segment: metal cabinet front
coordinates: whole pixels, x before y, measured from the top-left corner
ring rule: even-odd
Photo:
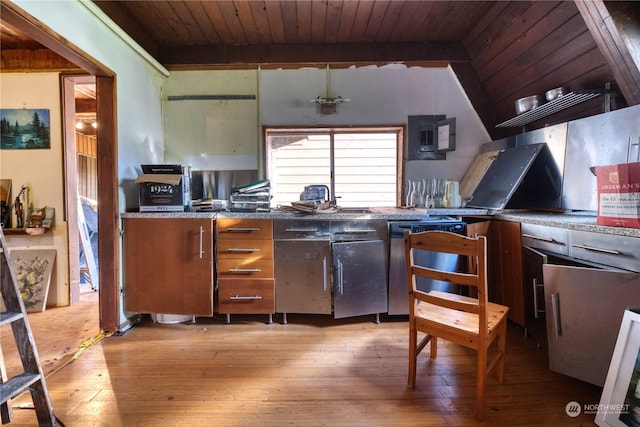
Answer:
[[[330,268],[331,270],[331,245],[329,240],[275,240],[274,245],[276,296],[276,311],[282,313],[331,314],[332,310]]]
[[[387,257],[388,249],[384,240],[373,240],[371,241],[336,242],[332,243],[332,252],[334,275],[334,318],[340,318],[370,314],[387,313]]]
[[[545,304],[548,340],[549,361],[550,369],[602,387],[605,381],[624,311],[629,307],[640,307],[640,274],[636,273],[581,267],[545,264],[543,268],[545,292]]]

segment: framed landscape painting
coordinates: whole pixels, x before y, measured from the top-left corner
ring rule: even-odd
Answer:
[[[0,149],[50,149],[50,110],[46,109],[0,109]]]
[[[10,255],[15,272],[20,292],[27,312],[40,312],[45,310],[48,293],[55,261],[56,253],[56,249],[45,249],[41,250],[11,250]]]

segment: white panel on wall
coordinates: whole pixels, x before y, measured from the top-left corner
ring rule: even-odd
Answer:
[[[165,134],[165,162],[170,163],[178,163],[191,166],[195,170],[218,170],[257,169],[259,153],[259,134],[257,98],[257,71],[187,71],[172,73],[165,85],[165,99],[163,103]],[[227,97],[233,99],[184,99],[193,96],[204,97]]]

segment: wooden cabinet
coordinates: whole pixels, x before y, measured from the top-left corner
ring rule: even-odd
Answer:
[[[224,314],[275,314],[275,289],[273,251],[273,233],[272,220],[232,218],[222,218],[217,220],[217,239],[216,243],[218,288],[217,297],[217,312]]]
[[[490,301],[509,306],[509,319],[520,325],[525,327],[524,302],[522,276],[522,261],[521,244],[520,223],[505,221],[492,221],[489,220],[467,224],[467,235],[471,236],[478,235],[483,235],[487,237],[488,252],[487,256],[488,270],[488,294]]]
[[[124,310],[132,312],[213,316],[214,273],[213,242],[214,221],[210,219],[156,218],[124,218],[123,223],[123,264],[124,286]]]

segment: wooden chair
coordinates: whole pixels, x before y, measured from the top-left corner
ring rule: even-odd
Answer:
[[[487,285],[486,237],[481,236],[473,238],[442,231],[428,231],[417,233],[405,231],[404,236],[410,307],[409,311],[410,337],[408,387],[415,388],[417,356],[430,341],[430,358],[437,357],[437,337],[476,350],[477,358],[476,419],[483,419],[486,381],[495,369],[498,383],[502,383],[504,375],[504,360],[506,344],[506,330],[508,307],[488,302]],[[416,265],[414,261],[414,252],[419,250],[455,254],[468,257],[477,270],[469,273],[441,271]],[[433,290],[426,293],[415,288],[417,276],[431,279],[469,286],[470,294],[475,295],[477,290],[477,299],[456,294]],[[497,349],[490,353],[489,348],[497,337]],[[418,332],[426,334],[418,343]]]

